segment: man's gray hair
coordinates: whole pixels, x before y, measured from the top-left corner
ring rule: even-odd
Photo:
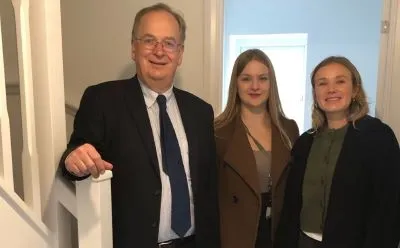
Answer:
[[[131,43],[135,38],[139,38],[137,36],[138,28],[140,24],[142,17],[148,13],[153,12],[164,11],[170,14],[175,18],[178,23],[179,27],[181,43],[183,44],[185,40],[186,36],[186,23],[184,19],[183,20],[183,16],[166,4],[162,3],[158,3],[147,7],[146,7],[142,9],[136,14],[132,30]]]

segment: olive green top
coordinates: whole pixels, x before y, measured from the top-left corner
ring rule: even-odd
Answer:
[[[347,125],[338,129],[326,129],[317,133],[314,138],[307,162],[302,191],[302,208],[300,216],[300,221],[301,229],[306,232],[317,233],[322,234],[328,205],[331,185],[338,157],[342,147],[343,142],[347,129]]]

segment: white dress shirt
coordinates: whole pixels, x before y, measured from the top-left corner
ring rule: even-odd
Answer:
[[[160,216],[158,241],[162,242],[177,238],[179,238],[171,228],[171,191],[169,177],[163,170],[160,136],[159,108],[156,99],[159,94],[148,88],[144,83],[140,82],[140,84],[144,97],[151,126],[155,144],[158,162],[162,187],[161,200]],[[170,118],[178,140],[189,189],[191,220],[191,227],[184,236],[191,236],[194,232],[194,208],[189,164],[188,145],[186,135],[179,110],[173,91],[173,86],[163,94],[166,98],[167,112]]]

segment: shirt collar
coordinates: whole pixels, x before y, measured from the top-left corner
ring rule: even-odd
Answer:
[[[138,79],[139,82],[144,96],[145,103],[147,107],[147,108],[151,108],[154,104],[159,94],[159,93],[156,92],[152,90],[144,83],[140,80]],[[173,95],[173,86],[171,86],[167,91],[162,94],[166,97],[167,102]]]

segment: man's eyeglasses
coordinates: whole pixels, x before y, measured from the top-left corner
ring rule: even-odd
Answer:
[[[161,44],[162,47],[165,52],[176,52],[181,45],[182,44],[178,44],[174,39],[164,39],[160,41],[159,41],[154,37],[146,37],[148,36],[140,38],[136,38],[134,39],[140,42],[141,42],[144,47],[149,50],[152,50],[157,47],[158,44]]]

